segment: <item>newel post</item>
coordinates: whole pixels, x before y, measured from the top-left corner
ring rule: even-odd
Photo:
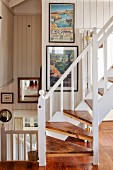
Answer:
[[[94,30],[93,39],[93,50],[92,48],[93,52],[93,71],[92,69],[93,76],[93,149],[94,153],[93,158],[93,163],[94,165],[98,165],[99,163],[99,142],[98,131],[99,117],[99,113],[98,98],[98,54],[97,50],[98,50],[97,38],[96,29]]]
[[[44,94],[44,90],[40,90],[39,92],[40,96],[38,100],[38,110],[37,108],[38,112],[38,150],[39,162],[39,166],[46,166],[46,131],[45,116],[45,101]]]
[[[6,156],[7,158],[6,151],[6,142],[5,129],[4,124],[2,124],[1,131],[1,161],[6,161]]]

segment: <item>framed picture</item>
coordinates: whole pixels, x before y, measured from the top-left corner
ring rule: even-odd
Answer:
[[[12,104],[13,102],[13,93],[1,93],[1,103],[6,104]]]
[[[75,4],[73,3],[49,3],[49,42],[57,42],[61,43],[65,42],[66,43],[71,42],[72,44],[75,40],[74,34],[74,30],[75,26],[74,27],[75,15]]]
[[[46,89],[47,91],[51,89],[51,88],[59,79],[64,73],[77,57],[78,55],[78,46],[46,46],[46,70],[47,68],[46,75]],[[65,79],[63,82],[64,91],[70,91],[71,89],[71,73],[69,73],[69,74]],[[77,65],[74,70],[74,90],[77,91],[78,91],[78,65]],[[55,91],[59,91],[60,89],[60,87],[57,87],[59,88]]]

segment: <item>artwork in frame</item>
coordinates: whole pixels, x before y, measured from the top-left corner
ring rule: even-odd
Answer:
[[[12,104],[13,102],[13,93],[1,93],[1,103],[6,104]]]
[[[78,55],[78,46],[46,46],[46,70],[47,68],[46,75],[46,89],[47,91],[51,89],[53,86],[65,72],[69,67],[76,59]],[[69,74],[65,79],[63,82],[63,90],[66,91],[70,91],[71,89],[71,83],[72,85],[71,78],[71,73],[69,73]],[[78,64],[74,69],[74,91],[78,91]],[[59,91],[60,89],[60,87],[58,87],[56,91]]]
[[[67,43],[69,42],[73,43],[75,40],[74,34],[75,13],[75,4],[73,3],[50,3],[49,6],[49,42],[57,42],[61,43],[63,42]]]

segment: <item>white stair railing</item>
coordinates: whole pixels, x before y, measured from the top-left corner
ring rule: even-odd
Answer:
[[[12,160],[12,161],[15,160],[28,160],[28,151],[37,150],[38,150],[38,135],[37,131],[23,130],[25,131],[21,130],[5,130],[5,128],[3,127],[1,127],[1,161]],[[35,138],[35,148],[33,145],[33,140],[31,139]],[[28,135],[29,137],[29,143],[28,140]]]

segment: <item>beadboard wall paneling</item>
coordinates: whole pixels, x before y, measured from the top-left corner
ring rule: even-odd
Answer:
[[[5,84],[7,84],[11,79],[12,81],[13,75],[13,16],[12,14],[8,9],[5,4],[1,1],[0,2],[0,14],[2,17],[2,19],[0,21],[0,87],[4,85]]]
[[[22,15],[14,16],[14,52],[13,54],[14,58],[13,62],[14,64],[13,68],[14,72],[14,84],[13,82],[14,100],[13,109],[16,110],[23,110],[27,109],[29,110],[36,109],[37,105],[38,104],[32,104],[18,103],[18,93],[17,95],[18,89],[18,82],[17,84],[18,77],[40,77],[41,58],[41,15],[39,14],[37,15],[28,15],[24,16]]]

